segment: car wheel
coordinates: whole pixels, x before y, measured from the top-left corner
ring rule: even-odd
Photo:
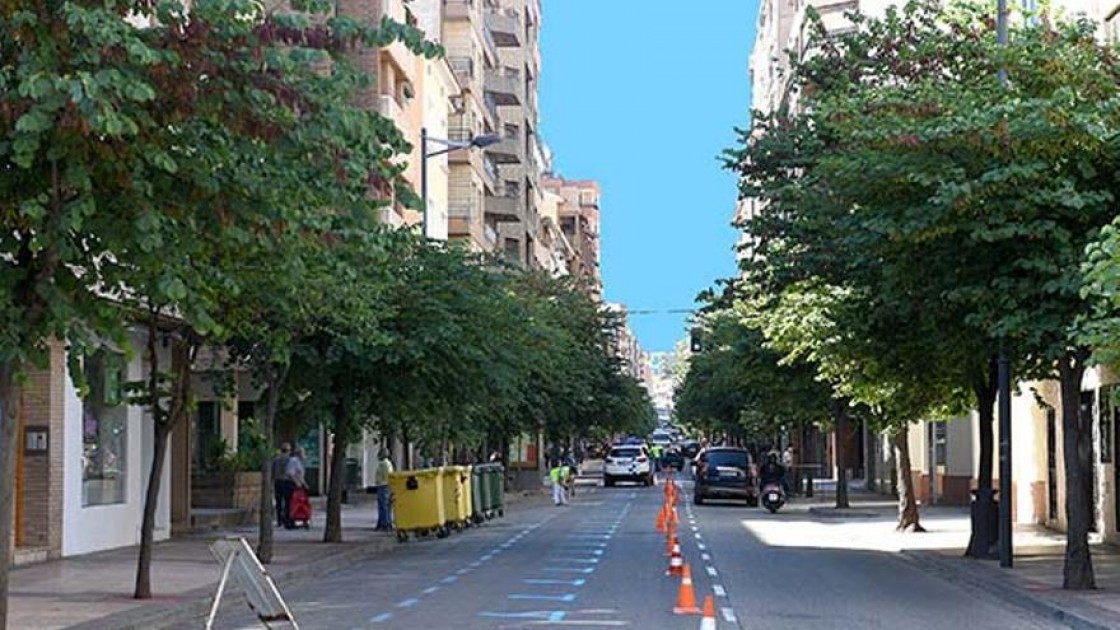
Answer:
[[[609,476],[604,475],[604,483],[605,487],[613,487],[615,483],[614,479]]]
[[[759,503],[758,497],[749,497],[745,500],[748,507],[758,507]]]
[[[696,505],[702,505],[703,503],[703,499],[701,495],[697,494],[694,495],[693,503]]]

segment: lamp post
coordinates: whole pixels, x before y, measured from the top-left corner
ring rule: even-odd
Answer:
[[[462,149],[477,148],[483,148],[501,141],[501,137],[494,134],[476,136],[469,140],[452,140],[430,137],[425,126],[421,131],[421,186],[422,208],[422,233],[425,239],[428,238],[428,171],[427,162],[429,157],[434,157]],[[432,152],[428,150],[429,142],[443,145],[442,149]]]

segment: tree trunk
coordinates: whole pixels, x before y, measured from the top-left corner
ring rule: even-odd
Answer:
[[[897,483],[900,488],[899,496],[899,521],[897,527],[897,531],[916,532],[925,532],[920,523],[919,512],[911,470],[911,464],[908,439],[909,425],[905,424],[894,431],[893,440],[893,449],[897,454]]]
[[[1087,483],[1092,477],[1092,419],[1080,413],[1080,385],[1088,353],[1084,348],[1068,353],[1059,362],[1062,413],[1063,453],[1065,462],[1067,539],[1063,576],[1063,589],[1095,589],[1095,581],[1088,541],[1088,534],[1093,513],[1091,502],[1091,489]]]
[[[336,406],[335,422],[331,457],[326,521],[323,542],[342,542],[341,508],[343,487],[345,482],[345,453],[348,442],[349,424],[349,408],[342,397],[346,394],[339,394],[340,398]]]
[[[994,438],[993,434],[994,416],[998,382],[998,362],[994,356],[989,360],[986,373],[976,376],[972,385],[976,398],[979,418],[979,454],[978,483],[975,500],[971,506],[971,532],[970,539],[965,555],[976,558],[994,558],[994,548],[998,538],[998,507],[994,500],[993,485]]]
[[[7,628],[9,580],[10,570],[13,560],[11,553],[14,524],[16,462],[18,455],[19,441],[18,437],[20,388],[17,384],[16,375],[21,368],[14,359],[0,363],[0,544],[4,545],[5,552],[0,561],[0,628]]]
[[[173,340],[171,361],[173,376],[169,410],[165,411],[160,406],[157,343],[156,338],[158,334],[153,318],[148,331],[148,353],[150,366],[149,387],[150,406],[154,425],[153,456],[146,489],[141,530],[141,537],[134,595],[136,599],[151,599],[150,573],[156,512],[161,486],[162,474],[170,436],[178,422],[185,416],[189,408],[190,394],[190,368],[192,352],[188,343],[182,340]]]
[[[878,483],[877,479],[878,471],[878,451],[877,447],[878,443],[878,435],[874,432],[868,426],[864,433],[865,471],[866,486],[869,491],[878,492]]]
[[[273,555],[273,545],[274,539],[273,518],[275,513],[272,471],[272,458],[267,458],[262,471],[262,479],[257,556],[264,565],[270,563]],[[280,388],[287,372],[286,368],[280,369],[274,365],[267,367],[266,384],[268,395],[266,412],[264,420],[264,433],[271,453],[276,451],[278,441],[275,435],[275,423],[280,397]]]
[[[850,508],[848,492],[847,472],[848,456],[848,443],[850,434],[848,406],[846,401],[836,401],[835,406],[835,451],[837,478],[836,485],[835,508],[840,509]]]

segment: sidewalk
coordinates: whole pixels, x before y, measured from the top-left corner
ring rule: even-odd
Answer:
[[[16,568],[11,573],[9,605],[9,627],[42,630],[68,628],[117,630],[157,628],[207,614],[222,569],[209,552],[209,545],[218,538],[242,536],[255,546],[256,526],[202,532],[155,544],[153,555],[151,581],[154,597],[148,601],[132,599],[139,547],[118,549]],[[352,495],[351,503],[342,505],[343,543],[321,543],[325,521],[325,497],[313,498],[314,512],[310,530],[275,530],[276,543],[273,562],[266,567],[281,590],[303,580],[329,573],[380,554],[391,552],[400,546],[394,534],[372,531],[376,518],[376,501],[370,495]],[[534,497],[506,493],[506,506],[534,501]]]
[[[1013,605],[1027,609],[1038,615],[1075,628],[1096,629],[1120,628],[1120,548],[1098,543],[1091,546],[1097,591],[1066,591],[1061,588],[1066,535],[1033,525],[1016,525],[1013,541],[1015,548],[1014,567],[1003,570],[995,560],[976,560],[963,556],[970,534],[969,509],[962,507],[922,506],[920,523],[929,531],[919,534],[894,532],[893,525],[897,517],[897,505],[888,498],[857,491],[851,495],[851,510],[835,510],[831,496],[794,499],[789,507],[791,511],[804,512],[811,522],[801,523],[782,522],[786,534],[802,525],[814,527],[812,545],[834,548],[861,549],[894,553],[905,562],[969,589],[982,590]],[[778,532],[754,531],[764,541]],[[824,533],[819,532],[821,523],[829,526]]]

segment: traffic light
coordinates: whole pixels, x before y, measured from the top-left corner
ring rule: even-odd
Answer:
[[[701,328],[693,328],[690,332],[690,350],[694,353],[702,352],[701,333]]]

